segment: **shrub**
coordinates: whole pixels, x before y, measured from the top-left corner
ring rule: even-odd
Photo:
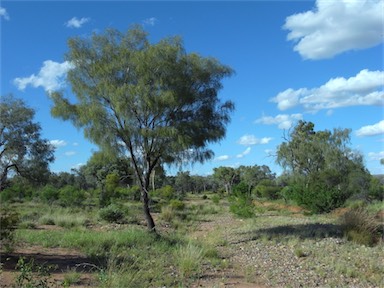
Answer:
[[[85,199],[85,191],[83,190],[78,189],[70,185],[67,185],[59,190],[59,196],[60,204],[65,207],[70,206],[78,206],[82,205],[82,204]]]
[[[331,211],[336,208],[340,207],[345,203],[346,199],[346,195],[340,190],[337,187],[331,188],[324,187],[320,184],[315,182],[308,185],[298,184],[290,186],[290,189],[286,189],[283,193],[289,193],[288,198],[294,201],[299,205],[304,207],[308,209],[314,213],[326,213]]]
[[[51,185],[47,185],[43,187],[40,192],[40,197],[44,202],[51,203],[59,199],[59,190]]]
[[[371,246],[375,244],[379,239],[379,227],[373,215],[370,215],[366,208],[362,207],[358,207],[352,209],[340,217],[341,224],[344,234],[348,240],[355,242],[362,245]]]
[[[5,246],[8,249],[10,249],[13,243],[13,233],[20,221],[19,216],[19,214],[15,212],[8,209],[2,209],[0,212],[0,240],[1,244]]]
[[[184,210],[185,206],[185,203],[181,201],[176,199],[172,199],[169,204],[170,207],[175,210],[180,211]]]
[[[141,196],[141,190],[139,186],[137,185],[133,185],[132,187],[128,188],[120,188],[117,190],[120,195],[120,197],[129,199],[130,200],[135,201],[139,201]]]
[[[54,266],[50,265],[46,266],[44,265],[40,265],[35,263],[33,258],[26,262],[23,258],[19,258],[18,262],[15,268],[21,272],[16,279],[16,287],[25,288],[30,288],[34,287],[45,288],[52,287],[52,283],[49,282],[50,275],[50,271],[54,269]]]
[[[258,197],[264,198],[270,200],[275,200],[278,198],[279,194],[280,188],[276,186],[269,186],[261,184],[260,184],[256,186],[253,191]]]
[[[213,195],[211,199],[212,200],[214,204],[218,205],[220,201],[220,197],[217,195]]]
[[[104,220],[111,223],[119,223],[123,222],[124,218],[124,213],[117,205],[113,204],[110,205],[102,209],[100,209],[99,213],[99,217]]]
[[[175,191],[173,187],[169,185],[167,185],[163,187],[154,191],[154,196],[158,196],[160,198],[164,200],[170,200],[173,198],[175,198]]]
[[[249,218],[253,217],[255,213],[253,204],[252,203],[251,199],[250,199],[246,197],[231,197],[230,200],[230,211],[241,218]]]
[[[241,196],[249,194],[248,193],[248,185],[244,182],[240,182],[240,183],[234,186],[233,189],[233,194],[237,196]]]

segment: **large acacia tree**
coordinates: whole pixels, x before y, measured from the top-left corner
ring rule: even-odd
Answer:
[[[148,192],[151,173],[156,166],[168,163],[191,161],[203,161],[212,157],[213,153],[208,147],[208,143],[220,141],[225,135],[226,125],[230,120],[229,114],[234,109],[234,105],[230,100],[222,103],[217,95],[222,86],[222,79],[233,74],[232,69],[213,58],[206,58],[194,53],[187,54],[179,37],[170,37],[153,44],[149,42],[147,33],[137,26],[124,33],[111,29],[102,34],[95,34],[89,38],[73,38],[69,40],[69,51],[65,57],[74,67],[68,74],[68,79],[77,98],[77,103],[71,103],[58,92],[51,95],[54,102],[53,115],[72,122],[77,127],[84,128],[85,136],[103,148],[115,151],[130,157],[140,184],[144,212],[149,230],[155,231],[155,224],[150,213]]]

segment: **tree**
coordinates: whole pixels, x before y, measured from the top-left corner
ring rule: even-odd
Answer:
[[[295,200],[304,205],[317,212],[326,212],[343,204],[351,195],[368,191],[369,186],[370,176],[366,168],[364,167],[363,160],[360,154],[351,150],[348,146],[351,131],[348,129],[334,129],[332,132],[327,130],[321,131],[315,131],[313,122],[299,121],[294,130],[290,133],[289,138],[278,147],[277,156],[277,163],[284,167],[292,176],[290,185],[294,187],[292,196]]]
[[[38,123],[33,122],[34,114],[34,110],[30,108],[20,99],[16,99],[11,95],[1,97],[0,106],[0,192],[3,188],[10,173],[20,175],[26,178],[34,184],[40,184],[48,179],[49,175],[49,171],[48,164],[54,160],[54,149],[47,139],[42,139],[40,134],[41,128]]]
[[[208,147],[209,143],[217,142],[225,136],[226,125],[230,120],[229,113],[234,109],[234,105],[230,100],[222,103],[217,95],[222,86],[221,79],[232,74],[232,69],[223,65],[213,58],[205,58],[195,53],[187,54],[179,37],[172,37],[164,39],[155,44],[150,44],[147,38],[147,33],[138,26],[124,34],[112,29],[100,35],[95,34],[90,38],[73,38],[69,40],[69,51],[65,58],[74,66],[68,73],[68,78],[78,102],[72,105],[59,91],[51,94],[54,104],[52,114],[65,120],[70,120],[77,127],[84,128],[85,136],[104,149],[119,151],[123,156],[128,152],[140,184],[145,218],[149,229],[155,232],[155,225],[149,209],[149,196],[148,192],[151,174],[156,165],[170,163],[185,163],[185,161],[203,161],[212,157],[213,153]]]
[[[243,166],[243,165],[238,168],[240,176],[241,181],[245,182],[247,184],[248,188],[248,193],[251,193],[252,189],[253,188],[258,185],[261,180],[267,179],[271,180],[275,178],[275,174],[271,172],[270,168],[266,165],[258,166],[259,165],[249,166]]]
[[[224,185],[226,193],[229,195],[232,191],[232,186],[237,183],[239,182],[239,175],[237,170],[231,167],[226,167],[220,166],[222,167],[214,168],[214,172],[213,174],[214,178],[215,178]]]
[[[100,189],[99,202],[100,206],[103,207],[110,204],[110,201],[113,194],[113,186],[117,186],[119,183],[132,184],[132,177],[134,172],[132,170],[131,163],[128,158],[119,157],[117,155],[103,151],[96,151],[91,157],[80,169],[81,174],[87,179],[91,178],[96,182],[96,186]]]

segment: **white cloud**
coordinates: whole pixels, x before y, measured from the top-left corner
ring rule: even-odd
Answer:
[[[71,169],[79,169],[80,167],[85,165],[85,163],[79,163],[71,167]]]
[[[48,92],[56,90],[60,88],[64,85],[64,79],[68,71],[74,67],[70,62],[66,61],[62,63],[55,62],[51,60],[47,60],[43,62],[43,65],[37,75],[33,74],[31,76],[22,78],[15,78],[14,83],[19,90],[23,90],[29,85],[36,88],[38,87],[42,87]]]
[[[267,144],[273,139],[269,137],[260,138],[262,139],[257,138],[253,135],[244,135],[239,139],[237,143],[241,145],[248,146],[260,144]]]
[[[143,21],[143,22],[145,25],[154,26],[158,20],[154,17],[149,17],[151,18],[148,18],[144,20]]]
[[[301,104],[306,110],[314,112],[323,109],[331,109],[349,106],[372,105],[383,105],[384,95],[383,89],[384,83],[384,71],[370,71],[365,69],[360,71],[357,75],[349,78],[339,77],[331,79],[320,87],[310,89],[306,88],[301,88],[297,90],[287,89],[271,99],[270,101],[275,102],[280,110],[285,110]]]
[[[384,151],[381,151],[377,153],[373,152],[368,153],[368,155],[369,159],[373,161],[383,159],[384,157]]]
[[[80,144],[77,142],[73,142],[72,146],[73,145],[74,146],[78,146]]]
[[[10,18],[5,8],[1,7],[0,8],[0,18],[3,17],[4,17],[5,20],[10,20]]]
[[[66,156],[72,156],[76,154],[76,152],[74,151],[68,151],[63,154]]]
[[[251,147],[247,147],[249,148],[246,148],[246,150],[236,156],[238,158],[242,158],[246,155],[248,155],[251,151]]]
[[[356,135],[360,137],[368,136],[372,136],[377,135],[384,134],[384,120],[381,121],[375,124],[361,127],[361,128],[356,131]]]
[[[78,19],[77,17],[73,17],[65,23],[66,26],[70,28],[81,28],[82,25],[90,21],[90,19],[88,18],[84,18]]]
[[[323,0],[316,0],[316,9],[296,14],[287,17],[283,28],[290,31],[287,36],[287,40],[291,40],[297,43],[294,48],[304,59],[320,59],[329,58],[346,51],[363,49],[375,46],[383,41],[383,31],[384,19],[383,15],[384,7],[384,2],[381,0],[339,0],[335,1]]]
[[[67,145],[67,142],[63,140],[52,140],[50,141],[49,141],[51,145],[52,145],[56,148],[63,147]]]
[[[302,114],[290,114],[292,115],[284,114],[280,114],[274,117],[270,116],[263,116],[259,119],[256,120],[255,123],[259,123],[269,125],[278,125],[279,130],[280,129],[288,129],[292,127],[295,121],[302,120],[303,118]]]
[[[219,156],[214,159],[217,161],[224,161],[229,159],[230,157],[227,155],[221,155],[223,156]]]

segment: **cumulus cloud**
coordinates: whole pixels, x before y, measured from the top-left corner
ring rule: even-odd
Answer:
[[[143,24],[151,26],[154,26],[158,20],[154,17],[149,17],[151,18],[148,18],[144,20],[143,19]]]
[[[335,1],[323,0],[317,0],[315,9],[301,13],[295,14],[287,17],[283,28],[290,31],[287,36],[287,40],[291,40],[297,43],[294,47],[294,51],[298,52],[304,59],[320,59],[329,58],[346,51],[363,49],[375,46],[383,41],[383,31],[384,19],[383,15],[384,7],[384,2],[381,0],[339,0]]]
[[[383,89],[384,83],[384,71],[370,71],[365,69],[362,70],[355,76],[348,78],[341,77],[333,78],[321,86],[309,89],[307,88],[301,88],[297,90],[289,89],[279,93],[277,96],[273,97],[270,101],[277,103],[278,110],[285,110],[301,104],[306,110],[314,112],[323,109],[331,109],[349,106],[372,105],[383,105],[384,95]]]
[[[248,134],[243,136],[238,140],[238,144],[248,146],[260,144],[268,144],[272,139],[273,138],[267,137],[265,137],[260,139],[256,137],[253,135],[248,135]]]
[[[251,147],[247,147],[249,148],[246,148],[246,150],[236,156],[238,158],[242,158],[247,155],[251,152]]]
[[[56,148],[63,147],[67,145],[67,142],[63,140],[52,140],[50,141],[49,141],[51,145],[55,147]]]
[[[255,121],[255,123],[259,123],[269,125],[277,125],[279,129],[288,129],[292,127],[294,123],[298,121],[298,120],[302,120],[303,118],[302,114],[298,113],[296,114],[290,114],[292,115],[284,114],[280,114],[274,117],[270,116],[263,116]]]
[[[43,61],[43,65],[37,75],[33,74],[29,77],[19,78],[14,79],[14,83],[19,90],[23,90],[29,85],[36,88],[38,87],[42,87],[48,92],[56,90],[62,87],[64,83],[64,80],[68,71],[74,67],[70,62],[66,61],[62,63],[55,62],[51,60]]]
[[[0,8],[0,18],[2,17],[6,20],[10,20],[10,18],[5,8],[1,7]]]
[[[73,17],[65,23],[66,26],[70,28],[81,28],[83,24],[84,24],[90,21],[90,18],[84,18],[78,19],[77,17]]]
[[[364,126],[359,129],[356,131],[356,135],[360,137],[368,136],[372,136],[377,135],[384,134],[384,120],[381,121],[375,124],[371,125]]]
[[[229,159],[230,158],[229,155],[221,155],[223,156],[219,156],[214,159],[217,161],[224,161]]]

